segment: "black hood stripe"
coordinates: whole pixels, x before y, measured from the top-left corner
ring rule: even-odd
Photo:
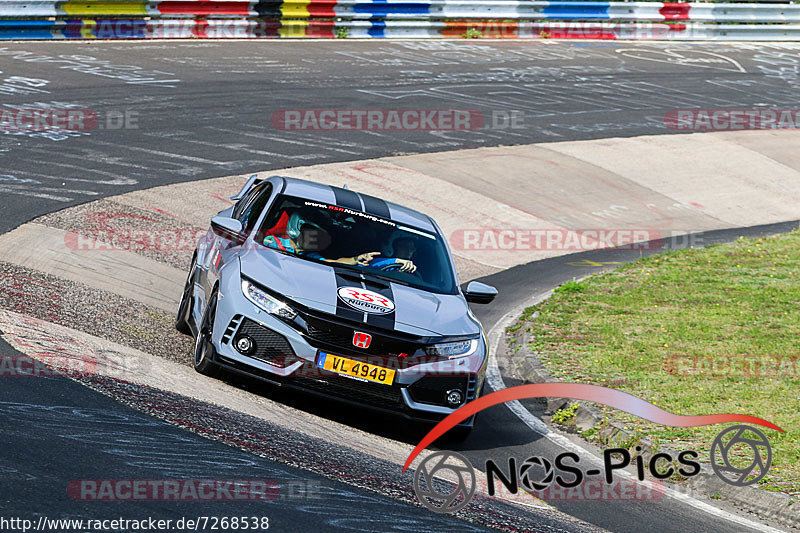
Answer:
[[[336,187],[331,187],[334,193],[336,205],[365,212],[385,219],[392,219],[388,205],[384,200],[368,195],[359,193]]]
[[[374,327],[390,330],[394,330],[395,326],[396,308],[396,304],[391,286],[374,284],[367,280],[364,281],[365,288],[380,294],[395,303],[395,307],[393,311],[389,313],[383,314],[367,313],[367,324]]]
[[[336,187],[332,187],[335,197],[336,205],[343,207],[360,211],[363,211],[363,207],[358,195],[354,192]]]
[[[385,219],[390,219],[390,213],[388,205],[384,200],[364,194],[358,193],[364,206],[364,210],[368,213]]]
[[[336,273],[336,283],[337,287],[336,302],[336,316],[348,320],[359,322],[364,322],[364,313],[357,310],[347,305],[338,295],[338,289],[345,287],[352,287],[360,289],[364,288],[361,283],[349,278]]]
[[[366,289],[378,293],[394,302],[394,295],[391,287],[384,284],[374,283],[365,278],[359,280],[353,275],[336,273],[337,292],[336,315],[341,318],[383,329],[393,331],[395,327],[396,308],[392,312],[384,314],[372,313],[365,313],[352,308],[339,298],[338,293],[338,289],[342,287],[352,287],[360,289]]]

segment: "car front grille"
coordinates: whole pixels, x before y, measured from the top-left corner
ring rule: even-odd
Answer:
[[[351,354],[362,354],[389,358],[397,360],[398,356],[402,359],[406,359],[402,354],[412,355],[424,346],[412,337],[405,337],[391,336],[368,327],[358,327],[336,322],[312,315],[304,316],[307,326],[306,331],[309,342],[318,348],[338,353]],[[369,348],[364,349],[353,346],[353,338],[356,331],[371,334],[371,342]]]

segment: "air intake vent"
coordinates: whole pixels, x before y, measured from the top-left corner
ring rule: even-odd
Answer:
[[[225,344],[229,344],[233,335],[243,319],[242,315],[236,314],[230,322],[225,331],[222,337],[221,341]]]

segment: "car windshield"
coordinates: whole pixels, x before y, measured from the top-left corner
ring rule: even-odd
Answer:
[[[356,210],[285,195],[279,195],[256,236],[257,242],[266,247],[310,261],[322,262],[355,270],[433,292],[452,294],[456,293],[456,285],[446,247],[438,234],[422,230]]]

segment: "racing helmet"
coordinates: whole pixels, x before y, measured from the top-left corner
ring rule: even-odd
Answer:
[[[317,224],[308,219],[308,218],[298,211],[295,211],[289,218],[286,229],[286,233],[290,238],[295,239],[299,237],[301,232],[301,228],[306,224],[321,230],[323,229]]]
[[[395,247],[395,243],[400,240],[408,239],[413,241],[418,248],[418,239],[414,236],[405,231],[394,230],[387,241],[382,247],[382,252],[384,257],[395,257],[396,252]]]

